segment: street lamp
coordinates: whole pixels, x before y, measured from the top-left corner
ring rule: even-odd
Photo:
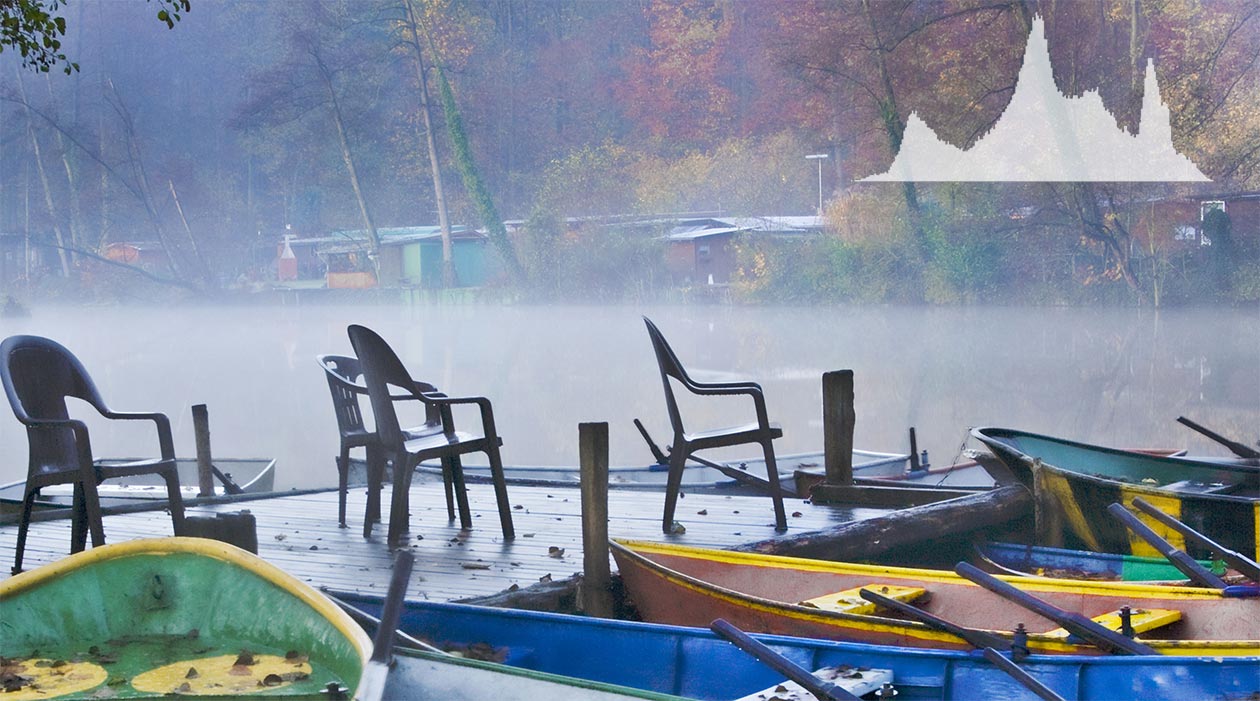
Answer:
[[[820,217],[823,212],[822,167],[822,161],[828,158],[830,154],[812,154],[804,156],[808,160],[816,160],[818,165],[818,188],[819,196],[818,213]]]

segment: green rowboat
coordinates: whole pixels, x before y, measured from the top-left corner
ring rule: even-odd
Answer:
[[[354,690],[370,654],[371,642],[359,626],[323,595],[262,560],[231,545],[199,538],[165,538],[130,541],[98,547],[0,582],[0,652],[5,701],[44,699],[156,698],[171,695],[210,695],[220,698],[326,698],[329,683]]]
[[[1020,481],[1034,489],[1038,540],[1041,544],[1154,557],[1159,553],[1105,511],[1112,502],[1130,507],[1137,496],[1226,547],[1253,558],[1260,557],[1260,468],[1254,459],[1199,459],[1160,456],[1097,446],[1006,428],[975,428],[971,434],[986,445]],[[1180,534],[1142,514],[1137,517],[1172,544],[1198,558],[1208,558],[1212,554],[1189,542]]]

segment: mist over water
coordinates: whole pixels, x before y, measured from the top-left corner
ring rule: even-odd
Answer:
[[[645,464],[652,459],[631,421],[638,416],[662,446],[670,439],[659,377],[641,316],[647,314],[660,326],[684,364],[702,379],[752,379],[763,383],[772,420],[784,426],[779,454],[821,449],[821,373],[850,367],[856,374],[857,448],[905,452],[910,425],[936,465],[955,460],[968,426],[1002,425],[1118,447],[1188,448],[1194,453],[1225,455],[1225,450],[1173,422],[1183,414],[1249,445],[1260,436],[1260,319],[1253,309],[1116,310],[1020,308],[801,308],[585,306],[447,306],[441,307],[36,307],[29,319],[0,319],[0,335],[30,333],[52,337],[81,358],[111,407],[125,411],[163,411],[171,417],[179,456],[195,455],[190,405],[207,403],[215,457],[275,457],[278,487],[335,486],[337,437],[326,381],[314,358],[321,353],[351,354],[345,326],[357,322],[375,329],[396,349],[414,376],[453,394],[491,397],[508,465],[576,464],[578,422],[609,421],[612,464]],[[102,421],[83,406],[76,416],[88,419],[95,455],[116,457],[157,454],[150,425]],[[683,416],[695,430],[752,421],[749,399],[684,401]],[[0,483],[25,478],[26,434],[7,408],[0,411]],[[476,427],[475,414],[457,415],[467,429]],[[736,448],[727,457],[752,453]]]

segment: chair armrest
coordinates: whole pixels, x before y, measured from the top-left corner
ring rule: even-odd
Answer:
[[[94,473],[93,462],[88,429],[84,421],[73,419],[34,419],[27,417],[20,420],[28,429],[43,430],[55,430],[69,428],[73,430],[80,468],[85,478]]]
[[[150,420],[154,422],[158,434],[161,459],[175,459],[175,454],[169,418],[165,414],[156,412],[118,412],[103,408],[99,411],[104,417],[114,420]]]
[[[727,389],[731,390],[742,389],[746,390],[751,389],[761,390],[759,383],[751,381],[721,382],[701,382],[689,378],[688,384],[690,387],[707,389]]]
[[[471,396],[463,397],[451,397],[439,392],[433,392],[420,395],[427,404],[438,406],[441,410],[443,423],[447,431],[454,431],[454,425],[450,410],[451,406],[463,404],[476,404],[480,412],[484,436],[488,438],[497,437],[491,401],[487,398]]]
[[[768,413],[766,407],[763,391],[759,384],[751,382],[743,383],[707,383],[703,384],[697,383],[696,387],[689,387],[694,394],[705,396],[730,396],[747,395],[752,397],[759,425],[764,428],[769,426]]]

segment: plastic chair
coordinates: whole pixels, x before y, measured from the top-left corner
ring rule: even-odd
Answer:
[[[13,573],[20,572],[33,502],[41,488],[58,484],[74,484],[73,517],[71,552],[79,552],[85,548],[87,530],[91,531],[94,548],[105,543],[101,509],[97,485],[106,479],[147,474],[159,474],[166,483],[169,506],[176,533],[183,527],[184,512],[169,419],[162,413],[121,413],[109,409],[80,361],[58,342],[38,336],[19,335],[7,338],[0,346],[0,374],[6,395],[17,419],[27,427],[29,446],[29,463],[18,535]],[[66,397],[75,397],[88,403],[105,418],[119,420],[150,420],[155,424],[159,442],[160,458],[102,465],[94,463],[87,426],[84,422],[69,418]]]
[[[450,397],[434,390],[433,386],[413,379],[390,346],[376,333],[361,325],[350,325],[348,333],[356,354],[360,360],[383,453],[393,466],[393,486],[388,537],[391,546],[398,544],[409,525],[409,489],[414,469],[422,460],[441,458],[444,480],[448,486],[448,516],[454,521],[449,489],[453,486],[462,528],[471,528],[472,524],[460,456],[467,453],[484,452],[489,460],[504,539],[514,539],[514,530],[500,452],[502,441],[497,435],[490,401],[483,397]],[[394,404],[398,400],[417,400],[424,403],[427,413],[435,409],[440,417],[441,433],[413,436],[400,428]],[[459,404],[476,405],[480,411],[482,436],[455,430],[451,407]],[[390,386],[405,390],[405,395],[390,395]]]
[[[669,471],[662,528],[665,533],[672,532],[675,510],[683,473],[689,456],[701,450],[754,443],[762,446],[775,514],[776,529],[781,531],[787,528],[786,520],[772,440],[782,437],[782,428],[768,421],[763,391],[759,384],[752,382],[705,383],[696,381],[690,377],[660,331],[650,319],[644,317],[662,378],[668,413],[674,436],[669,459]],[[749,395],[754,400],[757,423],[693,433],[686,432],[674,393],[671,377],[676,380],[692,393],[698,395]]]
[[[364,537],[370,536],[373,523],[380,520],[380,492],[384,480],[385,460],[376,431],[367,429],[359,397],[368,394],[367,387],[358,381],[362,376],[361,364],[357,358],[330,354],[317,356],[317,361],[324,370],[332,398],[339,435],[339,455],[337,461],[339,481],[339,525],[346,528],[346,505],[349,479],[350,451],[357,448],[364,448],[367,468],[368,498],[364,524]],[[436,407],[426,407],[426,423],[422,426],[405,429],[408,436],[413,437],[437,433],[442,430],[440,415]],[[448,508],[453,512],[452,492],[447,489]]]

